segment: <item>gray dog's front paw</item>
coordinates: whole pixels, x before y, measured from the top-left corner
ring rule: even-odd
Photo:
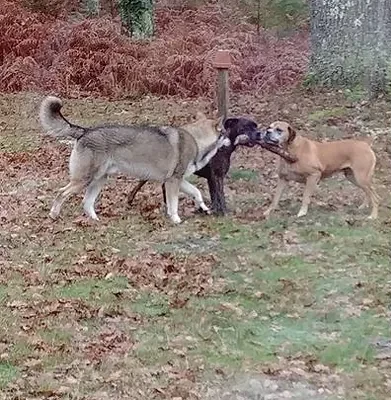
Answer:
[[[175,224],[180,224],[182,222],[181,218],[177,215],[171,215],[173,216],[169,216],[170,220]]]
[[[210,209],[204,209],[200,207],[196,210],[196,213],[203,215],[211,215],[212,213]]]

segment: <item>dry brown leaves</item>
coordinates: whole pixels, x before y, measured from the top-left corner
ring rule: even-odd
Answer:
[[[105,357],[112,356],[124,355],[130,352],[134,344],[132,340],[124,333],[115,328],[107,328],[100,332],[97,336],[82,344],[80,349],[88,360],[95,364],[101,362]]]
[[[0,50],[2,66],[0,73],[0,90],[8,92],[29,91],[53,91],[66,96],[95,95],[117,98],[146,94],[167,95],[178,95],[190,97],[213,95],[214,91],[215,72],[212,63],[215,51],[220,48],[230,49],[234,60],[231,72],[231,82],[234,92],[253,91],[269,92],[280,88],[293,86],[302,78],[307,66],[308,41],[307,33],[299,33],[288,39],[277,39],[263,31],[258,38],[254,27],[238,18],[228,19],[221,11],[219,5],[207,5],[194,9],[157,8],[157,37],[147,44],[134,42],[122,35],[118,22],[104,17],[73,22],[32,13],[22,8],[16,2],[4,1],[0,5]]]
[[[209,291],[213,283],[212,275],[213,269],[219,260],[213,255],[176,255],[169,253],[144,252],[132,258],[128,257],[124,258],[116,255],[108,256],[103,255],[92,249],[81,255],[69,268],[54,270],[50,277],[50,281],[64,284],[88,278],[110,279],[116,276],[126,277],[133,288],[142,289],[161,292],[171,296],[176,296],[181,293],[197,295],[202,295]]]
[[[69,318],[71,318],[76,321],[90,319],[98,315],[99,308],[78,299],[41,299],[42,296],[37,295],[38,300],[29,300],[28,302],[23,300],[13,300],[5,305],[11,310],[12,313],[23,318],[24,324],[23,330],[27,331],[35,327],[40,326],[45,327],[49,317],[57,316],[55,317],[62,316]]]

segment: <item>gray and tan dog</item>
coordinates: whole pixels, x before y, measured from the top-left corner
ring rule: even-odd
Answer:
[[[208,119],[202,114],[197,114],[197,121],[179,128],[167,126],[129,125],[104,125],[88,128],[75,125],[67,121],[61,113],[62,103],[57,97],[49,96],[43,100],[40,110],[40,120],[44,129],[54,136],[60,138],[74,138],[75,142],[69,161],[70,183],[59,190],[49,215],[54,219],[58,217],[63,203],[74,194],[86,189],[83,204],[85,213],[94,220],[98,220],[94,207],[95,202],[109,175],[120,173],[144,180],[164,182],[167,201],[167,214],[174,223],[181,223],[178,213],[179,190],[192,197],[197,207],[206,212],[210,211],[203,201],[201,193],[196,187],[188,182],[185,178],[205,166],[221,147],[230,145],[230,140],[225,136],[221,118],[217,120]]]
[[[263,135],[262,140],[271,145],[282,147],[298,160],[294,163],[288,163],[283,159],[279,158],[278,175],[278,184],[270,207],[265,211],[264,216],[268,217],[272,211],[276,209],[288,181],[294,181],[306,184],[301,207],[297,216],[301,217],[306,215],[311,198],[320,180],[331,176],[339,172],[343,172],[346,178],[352,183],[363,190],[366,198],[360,208],[370,204],[372,208],[369,218],[374,219],[378,217],[378,206],[379,198],[372,185],[372,180],[376,163],[376,156],[371,147],[372,141],[350,139],[328,142],[317,142],[299,135],[287,122],[278,121],[272,123]]]

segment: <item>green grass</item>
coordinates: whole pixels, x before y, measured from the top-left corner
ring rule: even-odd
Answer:
[[[60,327],[55,327],[57,328],[46,329],[39,332],[41,338],[46,342],[50,344],[61,345],[67,346],[71,344],[72,338],[73,337],[72,333]]]
[[[358,102],[363,100],[367,98],[368,96],[368,90],[365,90],[362,86],[358,86],[351,89],[344,89],[344,94],[347,100],[351,101],[352,102]]]
[[[342,107],[335,107],[331,108],[328,108],[314,111],[308,115],[308,119],[309,121],[319,123],[324,122],[331,118],[340,117],[346,116],[349,112],[348,108]]]
[[[0,134],[0,152],[9,152],[13,153],[18,152],[31,152],[38,149],[40,144],[41,144],[41,140],[38,135],[34,132],[32,133],[30,128],[29,134],[19,132],[16,136],[14,131],[9,132],[5,131]]]
[[[249,181],[256,181],[258,178],[258,172],[254,170],[250,169],[238,169],[232,168],[229,173],[230,178],[234,181],[240,180]]]
[[[349,382],[344,400],[370,399],[389,400],[389,390],[385,387],[389,366],[386,360],[378,361],[377,350],[371,343],[377,337],[391,338],[389,321],[390,237],[389,210],[382,203],[379,222],[370,222],[349,200],[357,190],[339,183],[319,186],[318,198],[328,197],[339,210],[331,210],[325,205],[311,204],[308,215],[302,219],[296,219],[302,189],[289,191],[280,209],[266,222],[261,213],[269,200],[253,159],[249,157],[238,170],[233,164],[227,184],[235,195],[228,200],[232,213],[222,218],[193,216],[187,207],[185,222],[179,226],[149,220],[140,215],[140,204],[128,210],[124,207],[117,217],[103,216],[98,224],[78,225],[71,220],[80,212],[80,203],[72,200],[64,206],[64,219],[54,222],[48,220],[49,199],[36,207],[36,193],[23,192],[4,205],[12,211],[15,203],[29,205],[35,214],[22,213],[23,217],[3,223],[1,253],[4,259],[3,279],[0,285],[0,387],[11,399],[16,384],[21,398],[29,398],[69,387],[69,398],[92,395],[99,397],[103,390],[112,398],[131,393],[134,399],[189,397],[189,390],[196,390],[204,384],[205,376],[215,379],[217,370],[226,378],[282,369],[289,372],[290,364],[303,369],[303,377],[324,387],[337,376],[342,385]],[[350,118],[357,111],[327,103],[323,109],[318,101],[304,116],[320,131],[329,118],[338,117]],[[148,254],[149,263],[142,264],[141,277],[126,272],[126,260],[136,261],[141,254]],[[108,190],[106,208],[120,208],[125,197],[118,193]],[[119,118],[114,105],[106,111],[104,102],[96,102],[100,120],[109,113],[114,121]],[[3,151],[24,151],[22,144],[5,135]],[[60,178],[39,186],[37,190],[50,198],[52,189],[60,185]],[[378,179],[386,189],[390,184],[389,174],[380,161]],[[82,101],[70,104],[70,113],[82,120],[84,111]],[[320,374],[313,372],[313,365],[326,365],[331,371]],[[13,189],[14,179],[3,175],[7,191]],[[120,274],[112,270],[118,260],[125,261]],[[202,264],[210,254],[216,260],[206,267]],[[165,260],[161,253],[168,253],[174,257]],[[29,386],[21,386],[20,375]],[[269,166],[266,156],[265,161],[263,174]],[[329,196],[332,189],[338,201]],[[89,112],[93,105],[88,101]]]
[[[131,308],[137,313],[143,316],[150,317],[154,317],[165,316],[170,313],[170,308],[168,303],[168,299],[163,295],[159,295],[146,292],[147,293],[141,293],[135,301],[131,303]]]
[[[88,279],[62,286],[54,287],[52,293],[53,297],[65,299],[79,299],[89,301],[94,303],[103,304],[107,303],[115,299],[117,294],[128,288],[129,284],[127,279],[123,277],[116,277],[108,279]]]
[[[239,367],[244,362],[256,364],[274,361],[279,357],[294,357],[298,354],[308,354],[327,366],[349,372],[355,371],[374,362],[374,350],[370,345],[370,338],[390,334],[387,320],[379,318],[374,310],[361,310],[358,305],[369,294],[365,289],[357,287],[357,281],[370,281],[376,263],[376,280],[384,280],[390,271],[380,262],[385,261],[386,253],[379,255],[376,261],[366,256],[374,244],[387,240],[374,228],[360,228],[356,230],[343,226],[323,226],[320,240],[316,231],[305,226],[294,229],[306,242],[310,239],[313,252],[320,252],[322,259],[316,262],[302,254],[290,255],[272,254],[274,247],[270,245],[267,251],[262,247],[270,234],[282,227],[269,222],[269,228],[262,224],[239,224],[228,220],[217,225],[221,238],[221,253],[224,258],[223,267],[216,272],[216,276],[225,280],[226,286],[222,293],[204,298],[191,298],[184,309],[168,311],[166,300],[146,297],[134,310],[150,317],[165,318],[165,335],[172,338],[181,335],[199,338],[188,355],[196,358],[203,357],[209,365]],[[148,329],[143,329],[143,348],[150,348],[153,335],[157,342],[164,337],[161,331],[156,331],[156,319]],[[349,265],[346,260],[351,256],[352,249],[361,265]],[[238,268],[235,256],[238,252],[247,262]],[[367,236],[367,241],[357,248],[355,243]],[[349,315],[350,307],[357,307],[357,314]],[[346,297],[343,304],[338,303],[340,297]],[[144,351],[144,358],[150,352]],[[379,293],[384,289],[379,287]]]
[[[6,387],[8,383],[12,382],[13,380],[19,376],[19,372],[17,368],[13,365],[7,362],[0,362],[0,389]]]

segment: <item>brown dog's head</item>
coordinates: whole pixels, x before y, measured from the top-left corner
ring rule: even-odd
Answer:
[[[296,131],[286,122],[281,121],[277,121],[270,124],[265,133],[263,138],[264,142],[270,145],[282,147],[286,147],[293,142],[296,136]]]

